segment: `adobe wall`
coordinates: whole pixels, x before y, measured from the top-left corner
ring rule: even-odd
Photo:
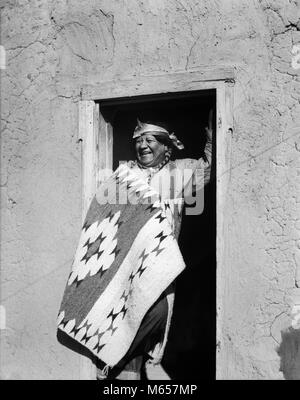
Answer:
[[[299,65],[296,52],[300,43],[299,2],[284,0],[276,1],[218,0],[186,1],[148,0],[142,1],[76,0],[8,0],[1,3],[1,44],[6,48],[6,69],[1,70],[1,157],[1,304],[6,308],[6,329],[1,330],[1,379],[79,379],[79,356],[57,343],[55,324],[58,309],[78,237],[81,221],[81,144],[77,142],[78,122],[78,106],[81,85],[98,80],[130,79],[134,76],[188,71],[211,65],[235,66],[236,80],[234,91],[234,130],[232,139],[230,179],[224,216],[229,236],[224,237],[226,254],[223,266],[226,272],[218,349],[218,377],[224,379],[283,379],[277,350],[281,340],[281,331],[291,325],[291,307],[300,284],[299,195],[296,184],[300,146],[299,131]]]

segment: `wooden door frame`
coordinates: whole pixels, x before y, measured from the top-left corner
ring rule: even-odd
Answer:
[[[234,130],[233,123],[233,93],[235,77],[233,68],[227,67],[217,67],[215,68],[202,68],[198,70],[177,73],[138,77],[126,80],[119,80],[108,82],[96,82],[92,84],[86,85],[81,88],[81,99],[79,103],[79,138],[82,142],[82,218],[86,214],[88,206],[96,190],[98,184],[103,178],[100,173],[105,169],[112,169],[112,154],[113,134],[112,127],[103,119],[99,107],[100,100],[128,98],[139,96],[215,89],[216,93],[216,136],[217,140],[216,169],[217,188],[216,201],[217,224],[216,228],[217,274],[217,328],[216,379],[222,376],[220,345],[222,337],[223,313],[222,300],[226,291],[227,283],[225,264],[225,250],[227,234],[227,229],[223,220],[223,211],[226,205],[226,196],[230,174],[230,150],[232,134]],[[94,364],[86,357],[80,356],[80,379],[94,380],[96,376]]]

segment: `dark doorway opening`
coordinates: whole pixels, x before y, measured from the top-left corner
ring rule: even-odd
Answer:
[[[190,216],[184,214],[179,242],[180,247],[187,266],[185,270],[176,280],[175,302],[170,332],[166,349],[162,364],[171,379],[196,379],[215,380],[216,323],[216,197],[215,164],[216,145],[214,134],[212,173],[210,182],[205,188],[203,214]],[[208,121],[209,109],[216,109],[216,90],[202,90],[192,92],[165,94],[108,100],[100,102],[100,110],[105,120],[113,126],[113,169],[117,168],[120,161],[135,159],[132,135],[138,118],[143,121],[154,119],[167,122],[178,138],[184,143],[185,149],[181,151],[174,151],[171,158],[200,158],[203,154],[205,142],[205,135],[204,130]]]

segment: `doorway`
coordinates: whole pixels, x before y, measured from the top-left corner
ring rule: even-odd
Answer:
[[[215,379],[216,319],[216,183],[215,179],[216,159],[216,140],[214,135],[212,170],[210,183],[205,187],[204,200],[204,209],[201,215],[183,215],[182,227],[179,239],[179,245],[186,263],[186,269],[176,280],[176,290],[173,316],[167,345],[162,363],[166,371],[172,379],[200,379],[211,380]],[[138,118],[142,121],[154,119],[167,122],[171,129],[184,144],[184,151],[173,151],[172,158],[200,158],[203,154],[205,143],[205,127],[208,121],[209,109],[216,110],[216,89],[158,95],[140,96],[129,98],[102,100],[99,104],[101,114],[107,123],[111,126],[113,134],[113,170],[117,168],[120,161],[131,160],[135,159],[132,135]]]

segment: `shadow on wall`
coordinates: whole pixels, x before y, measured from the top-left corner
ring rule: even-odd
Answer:
[[[288,380],[300,380],[300,329],[295,329],[291,327],[287,330],[281,332],[282,340],[277,352],[280,357],[280,371],[282,371],[285,379]]]

